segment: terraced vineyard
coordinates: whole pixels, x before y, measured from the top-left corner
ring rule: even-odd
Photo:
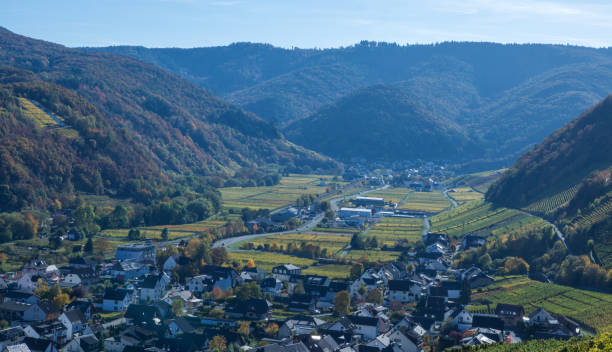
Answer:
[[[380,197],[384,198],[385,202],[399,203],[406,198],[406,196],[412,192],[409,188],[389,188],[372,192],[368,192],[367,197]]]
[[[343,184],[342,182],[333,181],[333,176],[305,175],[291,175],[282,178],[279,184],[274,186],[256,187],[237,187],[221,188],[224,207],[237,209],[246,208],[258,209],[261,208],[272,210],[282,208],[294,203],[299,196],[306,194],[324,194],[328,188],[327,183],[332,182]]]
[[[63,121],[60,117],[54,116],[57,118],[55,119],[36,105],[29,100],[25,98],[19,97],[18,99],[21,107],[24,111],[25,115],[35,120],[38,125],[42,127],[58,127],[63,125]]]
[[[327,234],[311,232],[304,233],[276,235],[271,235],[269,236],[256,238],[251,240],[235,244],[237,248],[247,243],[252,243],[256,249],[259,246],[265,247],[266,245],[270,247],[281,247],[286,248],[291,243],[298,247],[303,243],[308,243],[320,246],[322,249],[326,248],[329,254],[335,254],[344,248],[349,244],[352,234]]]
[[[411,193],[405,203],[398,207],[398,209],[412,211],[430,213],[437,213],[450,207],[451,205],[450,201],[445,197],[441,191],[435,191],[431,192],[415,192]]]
[[[452,198],[459,204],[463,204],[467,202],[476,200],[480,200],[484,198],[483,194],[474,190],[470,187],[460,187],[456,188],[448,190],[448,195]]]
[[[612,194],[608,194],[604,199],[602,199],[601,203],[589,212],[577,218],[571,225],[578,226],[586,226],[594,224],[600,222],[609,218],[612,213]]]
[[[443,213],[435,216],[430,219],[431,225],[431,232],[445,233],[451,236],[459,237],[465,234],[482,232],[487,235],[495,229],[504,226],[508,226],[510,223],[522,221],[530,216],[516,210],[504,208],[498,208],[491,204],[481,200],[470,202]]]
[[[500,177],[506,169],[502,169],[500,170],[496,170],[483,172],[460,176],[450,181],[450,183],[459,186],[465,186],[470,187],[482,193],[486,193],[490,185],[494,182]]]
[[[164,225],[138,228],[140,232],[144,235],[146,239],[152,239],[161,240],[161,233],[164,228],[168,228],[169,232],[168,237],[170,240],[189,237],[202,233],[206,233],[212,230],[219,229],[226,225],[231,220],[240,218],[240,215],[234,214],[230,214],[223,217],[215,217],[195,223],[179,225]],[[129,229],[112,229],[108,230],[105,230],[100,233],[100,237],[109,237],[120,240],[127,240]]]
[[[238,262],[242,265],[246,265],[249,259],[253,259],[257,267],[258,267],[269,272],[274,267],[283,264],[291,263],[300,267],[305,268],[311,266],[318,261],[315,260],[276,253],[257,251],[240,251],[238,252],[230,252],[229,254],[230,260],[234,260]]]
[[[564,191],[547,198],[543,199],[531,204],[523,209],[531,213],[536,214],[542,216],[547,216],[553,214],[556,210],[565,205],[572,199],[578,190],[579,186],[580,185],[576,185]]]
[[[581,290],[565,286],[528,280],[524,281],[513,281],[493,287],[472,295],[472,301],[476,303],[487,300],[493,303],[492,310],[497,303],[517,304],[524,306],[527,315],[541,306],[551,313],[565,315],[572,319],[592,327],[600,332],[612,329],[612,295],[603,293]]]
[[[393,246],[398,241],[405,240],[411,243],[415,243],[421,240],[424,224],[422,219],[418,218],[406,218],[386,217],[383,218],[369,230],[367,236],[375,236],[381,245]]]

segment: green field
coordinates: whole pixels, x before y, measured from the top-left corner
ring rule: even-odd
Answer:
[[[412,192],[409,188],[388,188],[387,189],[369,192],[365,195],[368,197],[383,197],[385,202],[399,203],[406,198],[406,196]]]
[[[39,126],[44,127],[55,127],[59,126],[59,123],[37,106],[29,100],[25,98],[19,97],[19,103],[24,112],[26,116],[33,119]],[[58,119],[62,119],[58,117]]]
[[[301,243],[308,243],[320,246],[322,249],[326,248],[331,255],[335,254],[349,244],[352,234],[341,233],[337,234],[310,232],[303,233],[299,233],[278,235],[273,235],[257,238],[237,244],[239,247],[247,243],[252,243],[255,247],[267,245],[271,247],[275,245],[278,247],[286,248],[290,242],[299,247]]]
[[[324,265],[314,265],[302,271],[303,274],[312,275],[317,275],[326,276],[332,279],[341,279],[348,278],[350,273],[351,265],[333,264],[326,264]]]
[[[399,206],[398,209],[413,211],[417,211],[429,213],[437,213],[450,207],[451,205],[450,201],[445,197],[441,191],[433,191],[431,192],[415,192],[411,193],[405,203]]]
[[[476,191],[470,187],[459,187],[448,190],[448,195],[452,198],[459,204],[463,204],[470,201],[479,200],[483,199],[484,195],[481,193]]]
[[[161,240],[161,233],[164,228],[168,228],[169,232],[168,238],[171,240],[194,236],[203,233],[213,232],[220,229],[227,224],[231,220],[240,218],[240,215],[236,214],[230,214],[223,216],[216,216],[196,223],[179,225],[165,225],[145,227],[138,228],[142,234],[144,234],[146,239],[150,239]],[[119,240],[127,240],[129,229],[109,229],[101,232],[99,236],[107,237]]]
[[[509,229],[527,226],[546,225],[542,220],[528,215],[516,210],[500,207],[496,207],[490,203],[482,201],[472,201],[431,218],[431,232],[445,233],[451,236],[459,237],[468,233],[479,233],[485,235],[493,234],[496,229],[507,227],[504,231],[508,231]]]
[[[274,186],[256,187],[232,187],[218,189],[222,192],[223,203],[224,207],[238,209],[245,208],[260,209],[260,208],[273,210],[285,207],[294,203],[299,196],[306,194],[324,194],[328,188],[327,183],[332,182],[343,184],[342,182],[332,181],[333,176],[308,175],[291,175],[282,178],[279,184]]]
[[[486,193],[491,184],[495,182],[507,169],[496,170],[488,171],[465,175],[459,176],[446,183],[451,184],[457,186],[463,186],[470,187],[481,193]]]
[[[367,236],[375,236],[381,245],[393,246],[397,241],[404,240],[408,241],[410,243],[415,243],[421,240],[424,226],[423,220],[419,218],[408,218],[384,217],[368,231]]]
[[[486,300],[493,303],[491,308],[493,309],[495,304],[502,303],[523,305],[527,315],[541,306],[551,313],[565,315],[579,322],[595,328],[599,332],[606,331],[612,328],[612,295],[608,294],[577,289],[565,286],[534,281],[524,278],[510,277],[512,278],[498,278],[494,284],[481,292],[472,294],[472,300],[475,304],[482,303]],[[480,307],[473,307],[477,311]]]
[[[401,253],[396,251],[369,250],[350,250],[345,257],[352,260],[356,260],[365,259],[369,261],[379,261],[384,262],[393,261],[397,259]]]
[[[255,251],[240,251],[238,252],[230,252],[229,255],[230,259],[238,261],[242,265],[246,265],[249,259],[253,259],[257,267],[258,267],[269,272],[274,267],[283,264],[291,263],[303,268],[308,267],[317,262],[316,260],[269,252]]]

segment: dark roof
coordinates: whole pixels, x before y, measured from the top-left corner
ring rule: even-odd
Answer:
[[[144,279],[142,283],[140,285],[141,288],[152,289],[154,289],[159,281],[159,278],[161,278],[157,275],[147,275]]]
[[[472,326],[475,327],[492,328],[490,329],[504,330],[504,321],[496,315],[488,314],[473,314],[473,319]]]
[[[155,306],[151,305],[139,304],[130,304],[127,309],[125,314],[125,318],[132,319],[136,324],[143,323],[151,323],[154,318],[160,318],[161,316],[159,309]]]
[[[48,315],[50,314],[59,313],[59,309],[53,304],[51,302],[43,301],[38,303],[37,303],[39,307],[44,313]]]
[[[272,344],[261,347],[256,350],[258,352],[310,352],[310,350],[301,342],[297,343],[294,343],[286,345]]]
[[[350,283],[346,281],[331,281],[330,286],[330,291],[334,292],[338,292],[344,290],[348,290]]]
[[[87,258],[81,257],[75,257],[69,259],[69,264],[74,265],[85,265],[94,266],[98,264],[93,260]]]
[[[23,312],[27,310],[31,307],[32,307],[32,304],[15,302],[3,302],[5,303],[0,303],[0,310],[4,311],[19,312]]]
[[[379,320],[378,318],[370,317],[359,316],[349,315],[351,316],[347,316],[347,317],[351,323],[358,325],[373,326],[377,326]]]
[[[276,287],[276,285],[277,279],[270,277],[263,280],[262,281],[260,285],[262,288],[266,288],[268,287],[272,288]]]
[[[239,301],[233,302],[229,307],[229,311],[233,312],[245,314],[249,312],[252,312],[258,315],[268,313],[269,309],[270,309],[270,305],[268,301],[264,299],[250,299],[246,301]]]
[[[91,305],[91,303],[86,299],[80,298],[82,299],[76,299],[67,305],[66,308],[67,310],[76,309],[80,309],[82,313],[83,312],[87,310]]]
[[[431,287],[430,288],[430,296],[437,297],[447,297],[448,295],[448,291],[446,288],[442,287],[433,286]]]
[[[497,315],[504,315],[519,316],[524,315],[524,310],[523,306],[519,305],[515,305],[502,303],[498,303],[496,307],[495,312]]]
[[[195,330],[193,326],[184,318],[183,317],[179,317],[173,320],[181,330],[182,332],[187,333],[191,333]]]
[[[80,309],[72,309],[74,310],[69,310],[64,313],[70,322],[74,323],[79,322],[86,322],[86,319]]]
[[[121,289],[107,288],[104,294],[103,299],[119,301],[124,300],[127,294],[128,294],[128,290],[124,289]]]
[[[16,338],[16,337],[20,337],[25,335],[25,333],[21,327],[12,327],[14,328],[9,328],[2,330],[0,330],[0,341],[12,340]]]
[[[7,291],[4,295],[5,299],[6,298],[21,300],[25,300],[35,295],[31,292],[20,290],[10,290],[12,291]]]
[[[400,291],[409,291],[411,287],[415,284],[413,281],[409,280],[389,280],[388,282],[389,290]]]
[[[441,287],[445,288],[448,290],[461,290],[462,286],[460,282],[456,281],[444,281],[441,283]]]
[[[49,345],[49,344],[53,343],[49,340],[45,339],[40,339],[29,337],[25,337],[23,341],[28,347],[32,352],[45,351]]]

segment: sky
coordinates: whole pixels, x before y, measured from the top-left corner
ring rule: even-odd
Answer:
[[[139,45],[150,47],[199,47],[225,45],[235,42],[260,42],[282,47],[321,48],[348,46],[363,40],[395,42],[400,44],[431,43],[446,41],[483,41],[507,43],[549,43],[604,47],[612,46],[612,0],[496,0],[229,0],[0,0],[0,25],[16,33],[73,47],[82,46]]]

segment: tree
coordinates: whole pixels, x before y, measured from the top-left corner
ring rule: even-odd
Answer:
[[[244,336],[249,336],[250,332],[250,322],[246,321],[241,321],[239,324],[238,333]]]
[[[211,293],[214,300],[219,300],[223,298],[224,296],[224,294],[222,290],[219,286],[215,286],[212,291]]]
[[[96,238],[93,243],[93,245],[95,252],[100,254],[101,255],[109,250],[110,246],[110,245],[107,239],[103,238]]]
[[[67,293],[61,293],[55,296],[54,295],[52,302],[58,309],[63,310],[64,306],[70,303],[70,299]]]
[[[241,301],[245,301],[252,298],[257,299],[262,298],[262,294],[260,288],[256,282],[250,282],[237,287],[234,292],[237,300]]]
[[[358,279],[362,275],[364,271],[364,267],[362,263],[356,263],[351,266],[350,273],[350,280],[353,281]]]
[[[180,299],[174,299],[172,302],[172,313],[175,315],[173,316],[179,317],[184,315],[184,302]]]
[[[216,265],[220,265],[225,263],[228,262],[229,258],[227,251],[225,247],[216,247],[211,250],[211,254],[212,264]]]
[[[267,334],[270,336],[276,336],[278,332],[279,328],[277,324],[275,323],[269,323],[264,330],[266,334]]]
[[[507,274],[515,274],[520,275],[529,273],[529,266],[525,260],[519,257],[508,257],[505,262],[504,269]]]
[[[384,301],[382,290],[378,288],[374,288],[367,293],[366,298],[365,297],[366,302],[371,303],[382,304]]]
[[[354,233],[351,239],[350,244],[352,249],[359,250],[364,249],[364,241],[362,237],[359,233]]]
[[[344,290],[337,293],[334,299],[334,313],[339,316],[347,315],[349,310],[350,304],[350,296],[348,292],[349,291]]]
[[[88,238],[88,239],[85,245],[84,250],[87,253],[92,253],[93,251],[93,242],[91,238]]]
[[[209,350],[211,351],[218,352],[222,352],[226,351],[227,347],[227,343],[226,338],[220,335],[215,335],[211,341],[209,343]]]
[[[128,233],[128,240],[137,240],[141,239],[141,233],[139,229],[130,229]]]
[[[168,228],[164,228],[161,232],[161,239],[165,241],[168,240],[169,235],[169,231]]]
[[[246,266],[248,267],[246,268],[255,268],[255,266],[256,266],[254,261],[251,257],[247,262]]]

